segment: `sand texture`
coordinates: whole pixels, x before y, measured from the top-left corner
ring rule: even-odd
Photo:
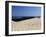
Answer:
[[[13,21],[10,23],[12,23],[11,28],[12,26],[12,31],[23,31],[34,30],[40,30],[41,28],[41,18],[32,18],[34,19],[29,19],[17,22]]]

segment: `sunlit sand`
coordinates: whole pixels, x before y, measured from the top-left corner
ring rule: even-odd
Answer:
[[[40,30],[41,28],[41,18],[32,18],[34,19],[29,19],[17,22],[13,21],[11,23],[12,31],[23,31],[34,30]]]

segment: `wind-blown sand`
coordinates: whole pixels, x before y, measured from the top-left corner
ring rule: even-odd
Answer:
[[[12,31],[22,31],[33,30],[40,30],[41,28],[41,18],[32,18],[34,19],[29,19],[17,22],[14,21],[10,22],[12,23],[11,28],[12,26]]]

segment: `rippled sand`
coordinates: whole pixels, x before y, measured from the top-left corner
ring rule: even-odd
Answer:
[[[11,28],[12,26],[12,31],[22,31],[33,30],[40,30],[41,28],[41,18],[32,18],[34,19],[29,19],[17,22],[14,21],[10,22],[12,23]]]

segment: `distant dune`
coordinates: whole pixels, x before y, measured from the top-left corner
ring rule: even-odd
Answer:
[[[24,20],[18,22],[12,21],[11,24],[12,22],[11,28],[12,26],[12,31],[23,31],[34,30],[40,30],[41,28],[41,18],[34,18],[30,19]]]

